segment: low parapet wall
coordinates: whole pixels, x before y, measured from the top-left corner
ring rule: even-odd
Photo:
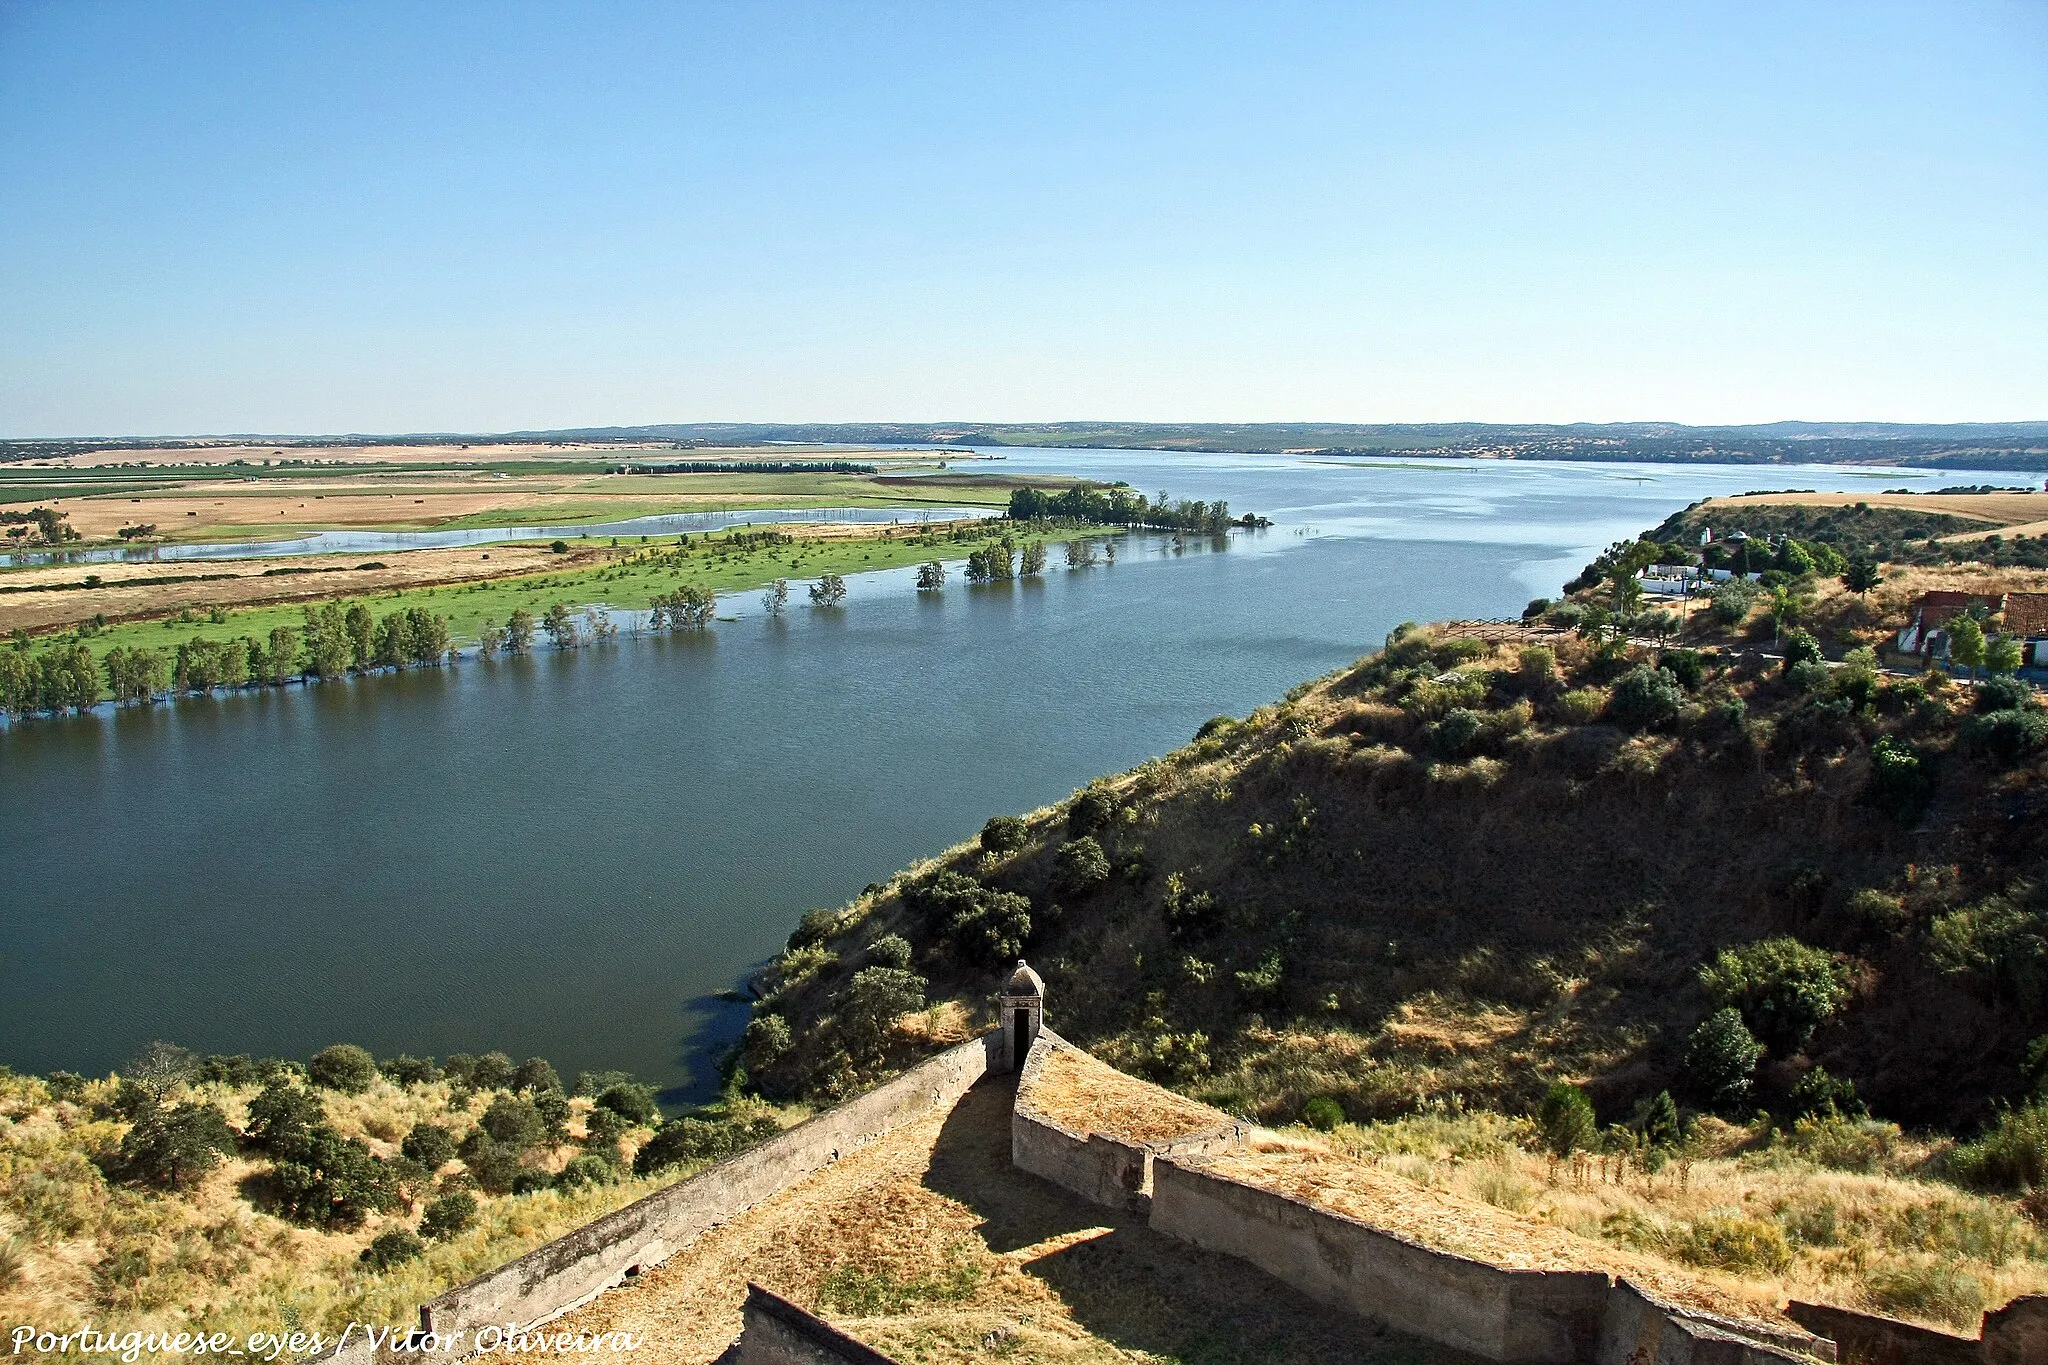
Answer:
[[[1154,1186],[1150,1216],[1153,1229],[1207,1249],[1241,1257],[1319,1301],[1380,1321],[1398,1330],[1496,1361],[1573,1365],[1593,1358],[1611,1282],[1604,1273],[1515,1271],[1436,1251],[1294,1198],[1229,1179],[1171,1157],[1153,1162]]]
[[[1964,1337],[1891,1318],[1833,1306],[1793,1301],[1786,1310],[1795,1321],[1837,1342],[1843,1365],[2048,1365],[2048,1296],[2028,1295],[1983,1315],[1979,1337]]]
[[[749,1282],[743,1312],[743,1331],[732,1349],[720,1359],[727,1365],[896,1365],[895,1361],[761,1286]]]
[[[1161,1156],[1197,1157],[1241,1148],[1248,1130],[1244,1124],[1228,1123],[1211,1130],[1155,1142],[1134,1141],[1096,1132],[1081,1133],[1050,1116],[1033,1101],[1033,1094],[1054,1049],[1074,1047],[1048,1029],[1042,1029],[1030,1050],[1019,1079],[1011,1126],[1013,1164],[1099,1205],[1142,1212],[1152,1187],[1153,1160]]]
[[[454,1358],[471,1353],[477,1330],[489,1326],[525,1328],[567,1312],[642,1270],[665,1260],[706,1232],[899,1126],[954,1103],[991,1070],[1001,1069],[1000,1035],[989,1035],[955,1046],[872,1091],[818,1115],[753,1148],[601,1218],[442,1295],[420,1307],[420,1329],[431,1353]],[[375,1359],[368,1346],[353,1344],[328,1357],[342,1365],[369,1365]]]

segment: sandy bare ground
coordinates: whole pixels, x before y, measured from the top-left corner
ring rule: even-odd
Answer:
[[[47,566],[0,575],[0,585],[81,582],[89,574],[97,574],[105,585],[98,588],[0,594],[0,635],[22,628],[32,632],[87,620],[101,614],[114,621],[174,614],[180,610],[310,600],[505,576],[584,564],[591,555],[556,556],[543,544],[519,544],[414,551],[396,555],[329,555],[218,561],[162,561],[146,563]],[[232,579],[122,587],[124,579],[232,574]],[[282,567],[315,571],[265,577],[265,570]],[[357,570],[357,564],[383,561],[383,569]]]
[[[1777,493],[1712,499],[1705,505],[1704,512],[1720,506],[1793,505],[1824,507],[1844,507],[1859,504],[1946,515],[1987,522],[1994,529],[2048,521],[2048,492],[1978,494],[1974,495],[1851,493]]]
[[[696,1365],[714,1360],[738,1334],[745,1282],[752,1279],[817,1312],[898,1360],[944,1365],[998,1356],[1016,1362],[1134,1361],[1160,1357],[1317,1362],[1407,1362],[1436,1365],[1470,1360],[1314,1304],[1239,1260],[1205,1253],[1152,1232],[1139,1219],[1091,1206],[1009,1164],[1009,1085],[993,1079],[980,1085],[953,1110],[904,1127],[702,1237],[674,1259],[568,1316],[561,1329],[645,1333],[648,1343],[632,1355],[638,1365]],[[846,1307],[864,1288],[869,1297],[859,1314]]]

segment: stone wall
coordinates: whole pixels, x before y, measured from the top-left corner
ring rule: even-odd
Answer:
[[[1161,1157],[1155,1160],[1150,1222],[1155,1230],[1208,1249],[1241,1257],[1319,1301],[1380,1321],[1398,1330],[1492,1360],[1573,1365],[1593,1358],[1610,1284],[1604,1273],[1514,1271],[1435,1251],[1306,1202],[1209,1173],[1196,1164]]]
[[[1099,1133],[1079,1133],[1046,1114],[1031,1098],[1052,1049],[1073,1046],[1048,1029],[1042,1029],[1030,1050],[1020,1076],[1012,1116],[1012,1160],[1018,1168],[1048,1180],[1098,1205],[1143,1213],[1152,1189],[1152,1163],[1157,1156],[1197,1157],[1242,1148],[1247,1132],[1245,1125],[1233,1123],[1213,1131],[1192,1134],[1164,1142],[1135,1142]]]
[[[726,1365],[896,1365],[893,1360],[757,1284],[749,1283],[743,1311],[743,1331],[734,1345],[720,1360]]]
[[[457,1357],[468,1353],[477,1329],[492,1325],[526,1327],[564,1313],[681,1250],[702,1234],[891,1130],[957,1101],[978,1079],[1002,1066],[999,1033],[958,1045],[868,1093],[822,1113],[749,1150],[622,1208],[446,1293],[420,1307],[420,1328]],[[354,1343],[329,1357],[340,1365],[372,1365],[370,1348]]]

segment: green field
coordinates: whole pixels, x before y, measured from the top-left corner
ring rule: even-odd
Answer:
[[[763,589],[777,577],[791,581],[790,610],[811,610],[803,583],[830,572],[848,575],[939,560],[958,561],[994,535],[955,540],[942,533],[911,537],[842,539],[800,538],[787,545],[734,548],[729,532],[712,537],[691,536],[689,560],[679,568],[655,560],[676,550],[674,538],[654,538],[643,548],[634,538],[619,538],[620,558],[604,564],[472,583],[413,589],[336,600],[361,600],[378,616],[415,606],[446,618],[457,646],[477,645],[485,622],[502,625],[515,609],[524,608],[539,618],[557,601],[576,611],[591,605],[633,610],[645,610],[656,596],[690,585],[725,594]],[[274,627],[302,628],[307,601],[226,611],[225,621],[211,622],[205,615],[114,625],[82,637],[98,662],[112,647],[166,649],[193,639],[224,641],[246,636],[265,638]],[[1016,544],[1118,534],[1113,528],[1050,530],[1024,533],[1006,527]],[[573,549],[610,549],[613,538],[568,541]],[[73,633],[36,637],[37,647],[68,641]],[[956,566],[948,571],[952,584],[965,587]],[[1059,571],[1056,551],[1050,571]]]

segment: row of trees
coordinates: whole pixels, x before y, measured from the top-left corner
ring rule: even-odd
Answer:
[[[1235,526],[1258,526],[1264,520],[1250,515],[1233,520],[1226,501],[1170,500],[1163,491],[1154,502],[1127,488],[1117,487],[1106,490],[1083,485],[1056,491],[1021,488],[1012,493],[1007,515],[1011,520],[1023,522],[1059,521],[1166,529],[1221,534]]]

